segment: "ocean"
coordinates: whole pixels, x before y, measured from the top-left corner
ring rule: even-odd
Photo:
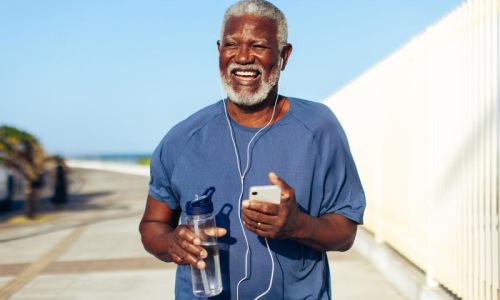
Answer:
[[[110,171],[141,176],[149,176],[149,172],[150,154],[141,153],[139,154],[111,154],[89,155],[74,156],[66,158],[66,164],[71,168],[79,168]]]
[[[65,158],[72,161],[74,160],[97,161],[122,163],[135,164],[142,164],[140,165],[148,164],[151,154],[149,153],[127,153],[123,154],[103,154],[85,155],[69,156]]]

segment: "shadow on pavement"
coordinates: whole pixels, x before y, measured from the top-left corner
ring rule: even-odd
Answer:
[[[51,197],[44,196],[39,200],[37,211],[37,215],[55,212],[95,211],[100,210],[110,205],[105,201],[108,197],[114,194],[112,191],[103,191],[101,192],[75,194],[70,194],[68,198],[68,203],[60,205],[54,205],[51,201]],[[0,222],[4,221],[9,218],[23,214],[24,198],[16,198],[6,205],[0,211]],[[95,198],[103,198],[103,202],[92,201],[97,199]]]

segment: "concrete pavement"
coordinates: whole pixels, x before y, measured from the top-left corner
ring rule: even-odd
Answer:
[[[72,179],[70,203],[58,210],[54,209],[47,200],[42,201],[39,219],[32,221],[22,218],[19,211],[13,214],[0,216],[0,299],[26,300],[41,299],[61,300],[78,299],[100,299],[104,300],[125,299],[173,299],[175,266],[157,260],[143,250],[137,227],[144,207],[147,191],[148,177],[103,171],[75,169]],[[345,253],[329,253],[334,299],[345,300],[357,299],[396,300],[406,299],[356,249],[356,244],[353,249]]]

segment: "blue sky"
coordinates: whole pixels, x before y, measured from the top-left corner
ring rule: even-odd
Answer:
[[[131,1],[123,0],[46,0],[0,0],[0,124],[7,124],[28,131],[36,136],[50,154],[77,155],[111,153],[150,153],[170,127],[202,107],[221,99],[216,44],[224,11],[234,1],[218,0],[177,1],[167,0]],[[334,0],[306,1],[278,0],[273,2],[286,13],[289,25],[289,42],[295,47],[280,83],[280,94],[321,101],[400,47],[458,6],[462,0]]]

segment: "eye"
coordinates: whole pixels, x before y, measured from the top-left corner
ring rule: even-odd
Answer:
[[[226,48],[233,49],[238,47],[238,45],[236,43],[232,42],[228,42],[226,43],[225,43],[224,47]]]
[[[267,48],[265,45],[258,44],[255,44],[251,46],[253,47],[252,48],[260,50],[268,49]]]

